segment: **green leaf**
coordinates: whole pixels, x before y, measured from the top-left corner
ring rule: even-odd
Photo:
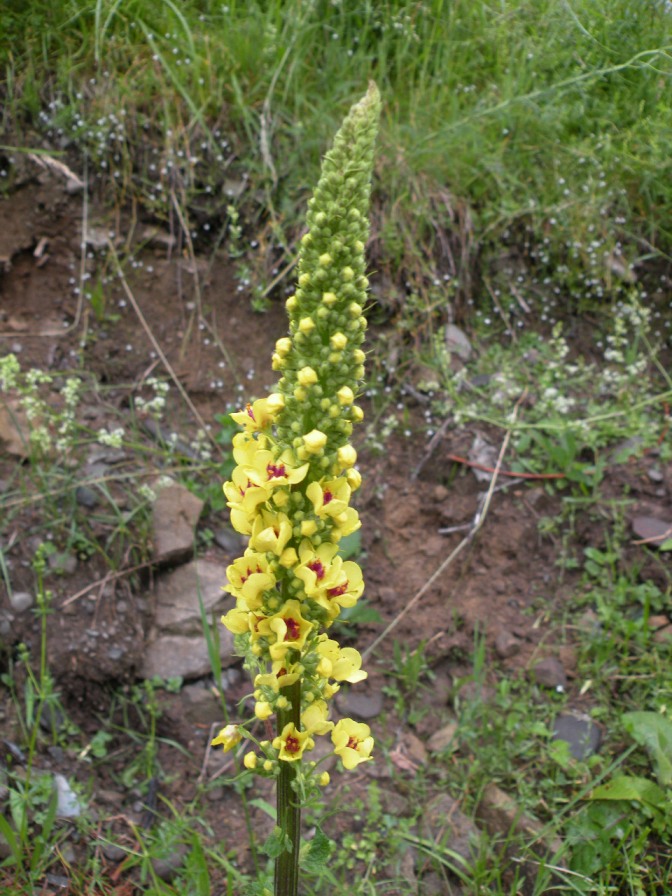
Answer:
[[[273,831],[266,840],[262,846],[262,850],[270,859],[275,859],[286,851],[291,851],[291,842],[288,836],[282,832],[281,828],[276,826]]]
[[[658,546],[658,551],[672,551],[672,538],[671,537]]]
[[[626,729],[636,742],[645,747],[654,763],[656,776],[660,785],[664,787],[672,785],[672,722],[660,714],[650,711],[628,712],[623,717],[623,722]]]
[[[314,836],[309,843],[302,846],[300,858],[301,869],[310,874],[318,874],[322,872],[327,864],[331,854],[333,846],[333,841],[328,838],[318,826]]]
[[[590,800],[619,800],[634,801],[647,804],[658,809],[662,809],[665,803],[666,797],[665,792],[652,781],[646,778],[635,776],[620,775],[609,782],[599,786],[591,793]]]
[[[362,552],[361,539],[361,534],[359,529],[342,538],[339,543],[339,553],[343,560],[346,560],[360,556]]]

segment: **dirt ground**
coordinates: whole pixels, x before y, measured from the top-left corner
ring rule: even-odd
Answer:
[[[153,341],[159,344],[198,413],[208,424],[228,407],[264,393],[274,380],[270,367],[271,347],[286,328],[281,289],[265,314],[255,314],[224,252],[192,259],[178,240],[150,221],[113,214],[69,191],[59,175],[31,168],[0,205],[0,354],[15,352],[24,369],[35,366],[51,371],[68,370],[81,352],[82,365],[99,389],[87,396],[83,410],[89,429],[110,428],[128,411],[129,394],[143,394],[148,376],[166,374]],[[558,514],[561,499],[546,492],[543,482],[500,479],[479,532],[417,600],[419,591],[473,527],[488,487],[467,464],[455,462],[449,456],[465,457],[477,433],[499,447],[503,435],[480,425],[429,442],[420,399],[404,396],[407,436],[399,428],[388,438],[382,455],[360,444],[360,465],[364,484],[358,500],[362,521],[366,599],[382,620],[359,628],[356,645],[364,651],[393,620],[399,620],[367,660],[370,678],[362,693],[370,695],[386,683],[395,640],[413,650],[421,644],[437,677],[429,699],[440,698],[439,715],[431,714],[414,728],[396,716],[390,698],[371,727],[404,756],[415,736],[424,742],[449,704],[451,682],[470,673],[476,631],[485,637],[488,679],[529,674],[540,659],[557,658],[565,674],[573,708],[588,709],[590,695],[580,696],[571,625],[560,625],[562,606],[578,579],[555,565],[561,546],[553,535],[541,536],[538,520]],[[112,693],[134,684],[153,615],[151,597],[155,573],[149,564],[137,574],[108,579],[105,561],[95,552],[67,573],[46,578],[54,597],[48,623],[48,660],[69,717],[91,737],[114,711]],[[160,795],[177,808],[194,800],[200,780],[211,782],[203,818],[245,864],[246,835],[241,810],[231,791],[215,787],[222,757],[205,759],[211,718],[189,714],[184,693],[162,696],[163,714],[159,721]],[[607,500],[629,496],[628,515],[667,513],[672,487],[672,470],[666,468],[662,482],[649,478],[650,457],[612,468],[604,487],[604,512],[578,513],[573,551],[588,545],[603,547],[611,526]],[[85,784],[102,818],[142,815],[142,796],[120,783],[132,749],[120,736],[105,761],[91,766],[54,752],[39,758],[45,769],[60,766]],[[14,592],[35,590],[32,555],[46,533],[38,490],[4,509],[4,551]],[[11,615],[7,594],[1,593],[0,609],[11,625],[4,635],[5,656],[25,641],[37,663],[40,639],[37,619],[31,614]],[[169,406],[169,424],[188,440],[198,426],[186,404],[175,396]],[[87,283],[103,282],[105,309],[99,320],[78,292],[83,272]],[[0,686],[3,738],[18,740],[9,693]],[[17,463],[29,463],[0,449],[0,479],[6,492]],[[147,561],[140,545],[130,545],[118,555],[120,570]],[[217,531],[226,525],[226,512],[204,514],[200,525]],[[86,630],[105,622],[113,636],[93,646]],[[210,541],[204,555],[226,563],[226,550]],[[240,681],[227,695],[232,709],[247,689]],[[115,269],[113,249],[124,262],[125,283]],[[381,331],[372,329],[368,348],[375,355]],[[656,581],[660,571],[653,564],[641,574]],[[114,823],[119,838],[130,835],[122,820]],[[144,461],[135,456],[122,462],[135,469]],[[126,643],[122,659],[109,647]],[[255,823],[264,826],[263,813],[255,813]]]

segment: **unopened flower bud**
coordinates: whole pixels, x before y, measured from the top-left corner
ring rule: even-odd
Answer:
[[[297,376],[298,382],[303,386],[309,386],[317,382],[318,378],[316,371],[311,366],[307,366],[299,370]]]
[[[353,392],[351,388],[347,386],[343,386],[338,390],[337,394],[338,400],[341,405],[348,406],[354,403],[355,397]]]
[[[307,451],[311,454],[319,454],[324,448],[327,443],[327,438],[326,434],[316,429],[315,429],[303,436],[303,441]]]

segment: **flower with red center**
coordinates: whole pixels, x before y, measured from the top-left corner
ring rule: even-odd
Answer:
[[[273,740],[273,747],[279,751],[278,757],[280,760],[292,762],[300,759],[304,751],[314,748],[314,741],[310,735],[310,731],[299,731],[293,723],[288,723],[284,727],[280,735]]]
[[[337,577],[337,559],[338,546],[333,543],[325,543],[320,545],[315,549],[309,539],[304,539],[299,548],[299,565],[294,568],[294,575],[302,581],[306,595],[315,599],[319,593],[325,594],[327,588],[332,587],[340,583]]]
[[[268,638],[269,642],[269,653],[272,660],[277,661],[284,661],[288,650],[302,650],[308,637],[312,633],[314,624],[302,616],[300,603],[293,599],[285,602],[279,612],[259,622],[258,630],[261,636]]]
[[[332,741],[334,745],[334,752],[340,757],[344,767],[349,770],[354,768],[359,764],[370,759],[374,743],[369,726],[363,723],[358,723],[350,719],[344,719],[337,723],[331,734]]]
[[[259,399],[252,404],[248,403],[244,410],[232,413],[231,417],[235,422],[244,427],[246,432],[252,433],[267,429],[272,425],[278,413],[284,406],[284,397],[279,393],[273,393],[266,398]]]
[[[347,509],[351,494],[351,488],[344,476],[337,479],[310,482],[306,489],[306,495],[312,504],[315,515],[319,518],[332,517],[339,515]]]
[[[242,534],[250,534],[252,523],[259,511],[259,507],[269,499],[272,490],[253,483],[241,467],[237,466],[233,469],[231,481],[224,483],[223,490],[227,500],[227,505],[231,511],[231,521],[234,529]]]

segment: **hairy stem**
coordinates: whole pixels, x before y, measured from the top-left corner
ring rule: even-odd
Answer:
[[[288,844],[288,848],[283,850],[277,858],[275,865],[275,896],[297,896],[298,890],[301,810],[298,795],[292,785],[296,778],[301,759],[294,762],[284,761],[280,762],[280,772],[277,782],[277,821],[283,841]],[[300,680],[281,691],[290,703],[287,709],[278,712],[278,735],[287,723],[293,723],[298,730],[300,723],[300,707],[301,685]]]

